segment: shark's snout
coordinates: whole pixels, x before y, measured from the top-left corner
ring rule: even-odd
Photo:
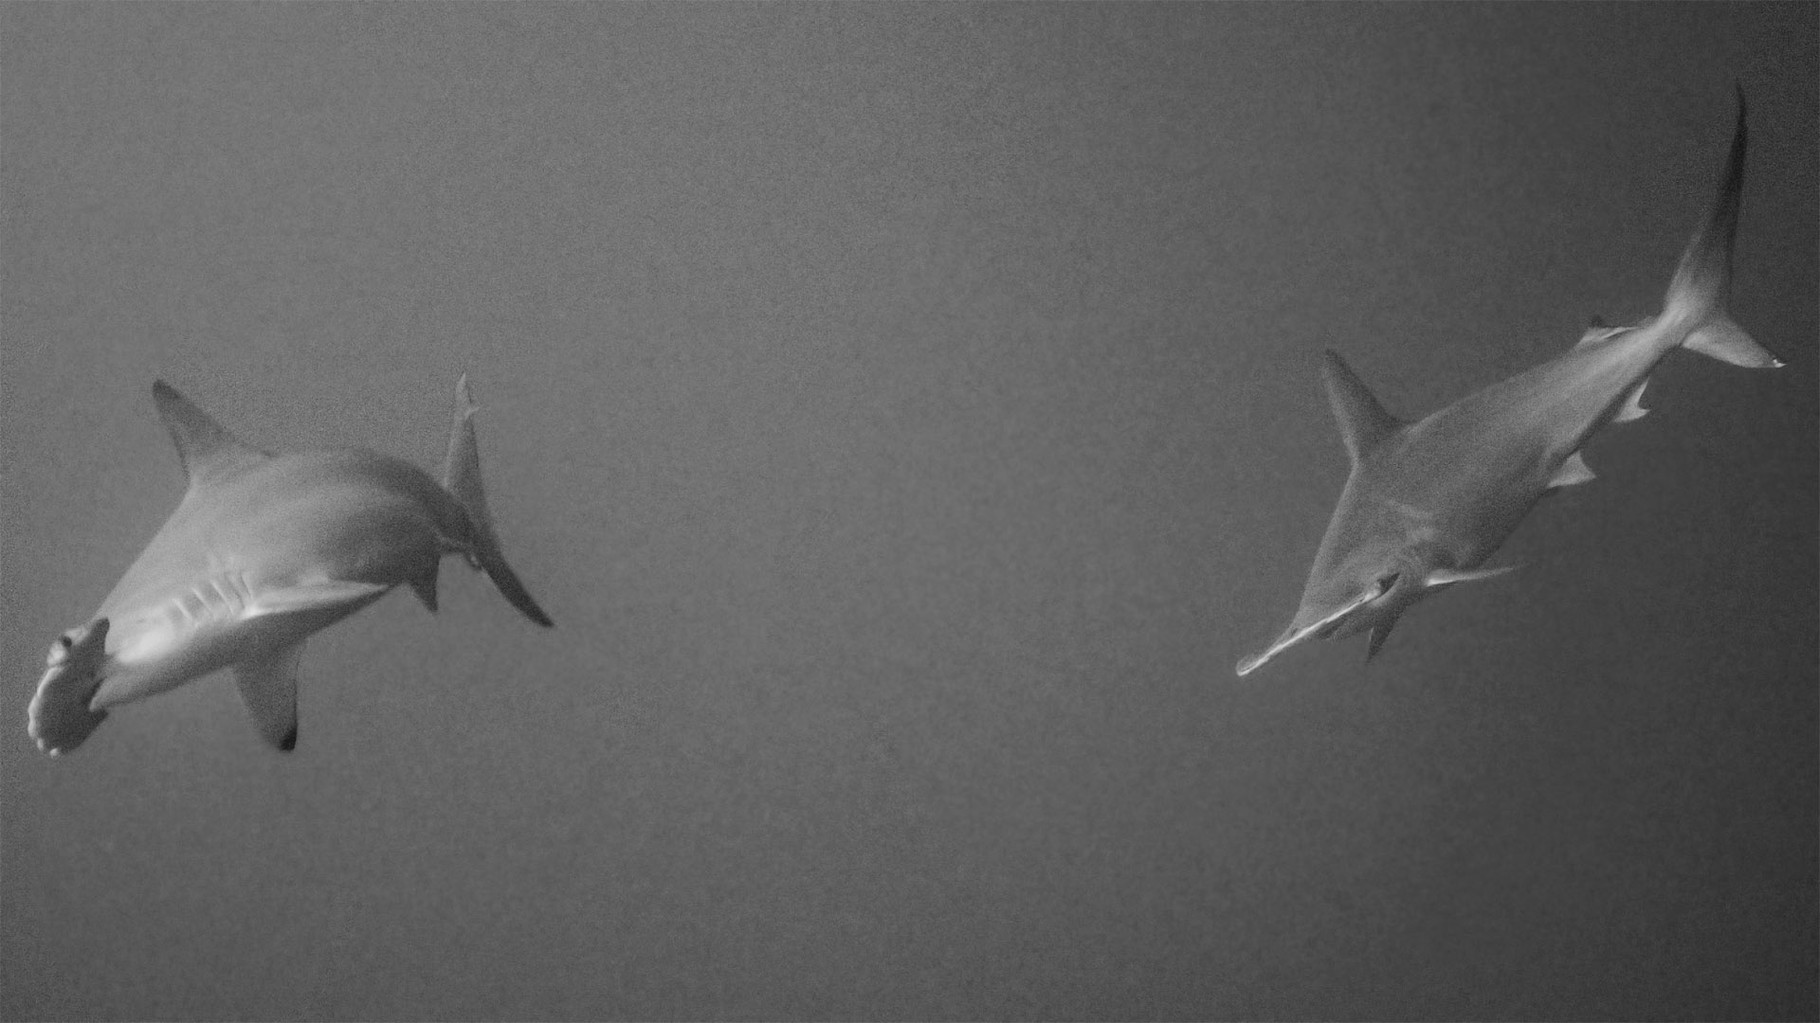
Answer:
[[[1235,668],[1239,676],[1245,676],[1282,652],[1309,639],[1325,639],[1347,629],[1349,634],[1360,626],[1350,620],[1360,611],[1389,593],[1398,576],[1392,575],[1348,599],[1332,610],[1312,614],[1306,608],[1297,616],[1297,620],[1263,652],[1242,659]]]

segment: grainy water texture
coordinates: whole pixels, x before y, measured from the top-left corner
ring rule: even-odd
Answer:
[[[1817,74],[1815,5],[71,5],[0,6],[1,284],[0,1014],[11,1019],[1814,1018],[1816,1006],[1816,625]],[[473,378],[481,461],[506,554],[558,626],[540,631],[453,560],[436,617],[401,591],[309,642],[296,753],[267,749],[224,675],[118,710],[81,750],[53,761],[27,739],[25,710],[50,641],[88,616],[177,502],[184,480],[149,396],[162,376],[255,446],[366,445],[435,469],[459,372]],[[1730,134],[1735,80],[1752,106],[1732,313],[1789,367],[1754,373],[1678,352],[1654,376],[1649,419],[1605,430],[1585,453],[1599,480],[1545,500],[1494,561],[1522,569],[1424,601],[1368,667],[1362,639],[1300,646],[1244,681],[1231,668],[1283,628],[1347,469],[1317,374],[1322,347],[1338,348],[1394,412],[1415,417],[1564,350],[1595,312],[1617,322],[1656,311],[1678,252],[1710,201]]]

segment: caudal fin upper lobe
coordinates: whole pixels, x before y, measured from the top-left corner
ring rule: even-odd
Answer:
[[[1734,244],[1741,205],[1742,181],[1747,144],[1746,104],[1741,88],[1737,97],[1737,123],[1715,203],[1684,251],[1666,295],[1662,320],[1668,325],[1687,328],[1678,344],[1710,357],[1746,368],[1773,368],[1784,365],[1730,318],[1726,308],[1730,287]]]
[[[454,419],[443,474],[443,486],[466,512],[472,528],[473,540],[472,560],[484,571],[504,597],[527,618],[543,627],[551,627],[554,623],[530,595],[504,558],[492,521],[481,480],[472,416],[476,410],[464,375],[457,381]]]

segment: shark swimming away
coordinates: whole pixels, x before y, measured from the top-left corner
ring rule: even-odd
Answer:
[[[247,446],[162,380],[152,386],[157,409],[178,450],[190,483],[181,503],[89,620],[58,637],[29,710],[28,734],[53,757],[80,746],[117,705],[137,701],[230,666],[261,735],[272,746],[289,752],[297,744],[297,668],[306,638],[370,604],[402,582],[434,613],[441,557],[457,552],[488,577],[516,610],[542,627],[553,625],[504,560],[482,490],[467,377],[457,381],[454,420],[441,483],[407,462],[358,449],[320,450],[274,455]]]
[[[1350,461],[1350,474],[1318,550],[1297,611],[1288,628],[1263,651],[1236,664],[1241,677],[1307,639],[1370,633],[1367,658],[1375,656],[1402,614],[1422,597],[1453,584],[1497,576],[1512,568],[1482,568],[1540,498],[1551,490],[1585,483],[1595,478],[1579,451],[1591,435],[1605,424],[1631,422],[1646,414],[1640,400],[1650,373],[1670,351],[1682,347],[1743,368],[1774,368],[1784,365],[1745,333],[1726,311],[1747,141],[1745,100],[1739,90],[1735,132],[1714,205],[1683,251],[1660,314],[1627,326],[1610,327],[1595,319],[1576,346],[1548,362],[1474,393],[1411,424],[1392,416],[1336,353],[1325,352],[1322,376]]]

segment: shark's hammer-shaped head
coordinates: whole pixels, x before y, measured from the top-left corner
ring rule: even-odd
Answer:
[[[32,738],[53,757],[81,743],[107,716],[106,710],[90,710],[89,703],[100,683],[110,622],[102,617],[64,632],[52,646],[46,658],[46,670],[29,709],[29,731]]]

